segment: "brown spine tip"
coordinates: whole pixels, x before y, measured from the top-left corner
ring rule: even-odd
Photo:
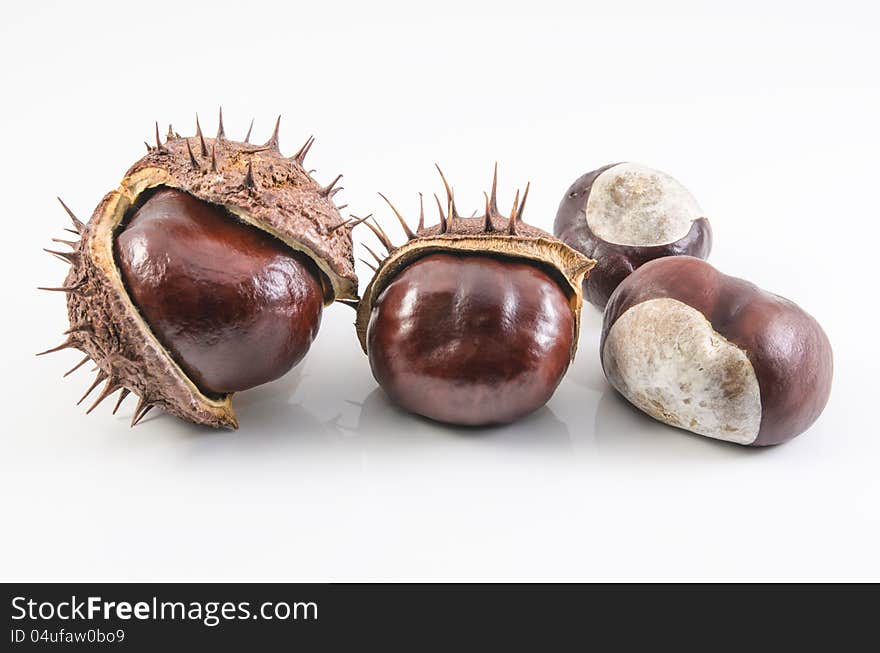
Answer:
[[[417,227],[417,233],[423,231],[425,224],[425,219],[424,206],[423,195],[420,191],[419,195],[420,201],[420,210],[419,219]]]
[[[485,204],[484,227],[484,232],[489,233],[493,231],[493,227],[492,220],[491,205],[489,196],[484,192]]]
[[[53,292],[57,292],[74,293],[85,284],[81,282],[72,286],[50,287],[39,287],[36,289],[40,290]]]
[[[186,146],[190,162],[193,168],[197,170],[201,169],[200,165],[193,152],[190,144],[188,139],[185,139],[186,143]]]
[[[375,261],[381,265],[383,261],[383,259],[379,256],[370,248],[364,243],[362,243],[362,245],[372,256],[375,260]]]
[[[216,136],[216,140],[221,140],[225,138],[225,131],[223,122],[223,118],[222,105],[219,109],[218,128]]]
[[[201,156],[203,157],[207,157],[209,153],[199,121],[198,114],[196,114],[196,128],[198,139],[199,137]]]
[[[70,208],[66,205],[60,197],[57,198],[59,202],[66,212],[71,219],[77,234],[81,234],[85,228],[85,224],[77,218]],[[68,242],[66,241],[57,241],[60,242]]]
[[[509,217],[508,232],[509,235],[516,235],[516,218],[519,204],[520,192],[521,191],[517,190],[514,200],[513,206]]]
[[[169,124],[167,133],[166,134],[166,142],[175,139],[176,137],[175,133],[171,124]]]
[[[37,352],[36,356],[40,356],[59,351],[69,348],[76,348],[76,346],[70,338],[65,341],[57,346],[38,353]]]
[[[378,223],[374,221],[375,225],[367,221],[363,222],[374,234],[377,237],[388,252],[392,252],[395,248],[385,232]]]
[[[489,212],[493,215],[499,215],[497,204],[497,194],[498,172],[498,165],[496,161],[494,168],[489,205]]]
[[[143,397],[140,397],[132,418],[130,426],[133,427],[137,425],[149,411],[153,408],[154,404],[146,402]]]
[[[530,183],[528,181],[524,192],[521,203],[519,205],[518,210],[516,214],[516,221],[521,223],[523,216],[524,210],[529,192],[530,187]]]
[[[328,233],[332,233],[336,231],[341,228],[343,228],[347,226],[352,227],[351,223],[353,222],[353,218],[349,218],[335,225],[328,228]]]
[[[392,241],[379,222],[373,216],[372,221],[374,225],[379,231],[382,235],[385,243],[387,243],[390,252],[395,249]]]
[[[256,189],[257,185],[253,173],[253,161],[249,160],[244,180],[244,187],[251,189]]]
[[[334,188],[343,175],[339,174],[327,185],[323,187],[319,188],[319,194],[325,197],[332,196],[342,188],[334,189]]]
[[[131,392],[128,388],[123,388],[115,405],[113,409],[111,414],[115,415],[123,402]]]
[[[446,191],[449,210],[449,221],[451,222],[455,218],[459,217],[456,208],[454,198],[454,193],[439,165],[435,163],[435,166],[439,173],[443,182]]]
[[[64,262],[70,264],[74,264],[78,261],[79,257],[79,252],[65,252],[43,248],[43,252],[44,251]]]
[[[357,259],[375,272],[379,271],[378,270],[376,266],[362,258]]]
[[[372,213],[362,218],[358,218],[355,216],[351,216],[349,219],[330,228],[329,232],[333,232],[340,228],[345,227],[352,229],[372,217]],[[342,206],[336,208],[340,209],[347,205]]]
[[[389,205],[402,227],[406,235],[408,240],[413,240],[417,235],[412,231],[401,214],[385,195],[381,193],[377,194]]]
[[[144,146],[145,144],[148,153],[152,152],[152,148],[145,140],[144,142]]]
[[[74,249],[77,249],[79,242],[77,241],[73,241],[55,238],[51,238],[52,242],[56,242],[68,245],[69,246]]]
[[[86,363],[90,360],[90,356],[87,355],[73,367],[64,374],[62,378],[65,378],[77,370]]]
[[[107,379],[107,380],[103,389],[96,399],[86,411],[86,414],[90,414],[94,409],[108,397],[120,388],[115,379],[111,377]]]
[[[248,129],[243,142],[245,143],[249,143],[252,132],[252,130],[254,123],[254,119],[252,118]],[[280,115],[279,118],[280,120]]]
[[[305,159],[315,140],[314,136],[309,136],[308,138],[298,151],[291,157],[295,162],[301,166],[303,165]]]
[[[108,374],[102,370],[99,370],[95,380],[89,387],[84,394],[77,403],[78,406],[85,400],[98,385],[106,379],[108,378]]]
[[[270,149],[275,151],[279,151],[279,135],[280,127],[281,115],[279,115],[276,121],[274,129],[272,134],[268,141],[261,147],[265,149]]]
[[[328,228],[328,233],[332,233],[336,231],[341,228],[344,228],[352,222],[352,218],[343,221],[335,225]]]
[[[440,225],[439,233],[441,234],[446,233],[447,229],[447,221],[440,201],[438,196],[434,193],[434,197],[437,204],[439,215],[439,227]]]
[[[155,125],[155,130],[156,150],[163,153],[167,152],[167,148],[163,145],[160,138],[160,134],[158,126],[158,122],[156,120]]]

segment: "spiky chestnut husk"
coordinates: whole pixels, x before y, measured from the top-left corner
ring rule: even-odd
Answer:
[[[66,207],[79,241],[62,240],[72,252],[49,251],[72,265],[62,287],[46,289],[66,292],[70,325],[65,342],[41,354],[73,347],[87,354],[77,368],[91,358],[98,367],[97,377],[82,401],[103,382],[101,393],[87,412],[116,391],[122,391],[114,412],[130,392],[140,397],[131,422],[135,424],[155,405],[182,419],[214,427],[238,427],[229,396],[207,396],[191,381],[155,335],[130,298],[114,256],[113,243],[119,227],[143,192],[160,187],[178,189],[204,202],[222,207],[242,221],[259,229],[307,256],[319,271],[325,303],[357,300],[357,285],[352,256],[351,229],[355,223],[343,220],[332,200],[339,177],[326,187],[317,183],[303,167],[304,160],[315,139],[311,138],[289,159],[280,153],[278,139],[280,117],[271,138],[262,145],[249,144],[250,129],[243,143],[225,137],[221,111],[217,136],[206,139],[196,118],[196,135],[185,139],[170,128],[164,143],[156,126],[155,146],[146,145],[149,153],[130,168],[117,189],[105,195],[86,225]]]
[[[497,207],[497,165],[490,195],[486,195],[483,216],[466,218],[458,215],[452,190],[440,171],[447,194],[446,212],[437,196],[440,224],[425,227],[423,205],[417,229],[413,231],[397,209],[388,202],[408,237],[406,244],[394,246],[380,225],[366,222],[388,252],[384,258],[367,249],[379,265],[358,306],[356,328],[363,350],[369,355],[374,377],[396,403],[413,412],[444,422],[472,425],[510,422],[538,408],[550,398],[576,352],[584,277],[596,263],[545,232],[522,221],[529,186],[519,202],[519,191],[509,216],[502,216]]]

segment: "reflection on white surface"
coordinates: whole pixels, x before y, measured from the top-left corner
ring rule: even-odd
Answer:
[[[821,427],[786,446],[759,452],[703,438],[655,422],[622,400],[604,383],[593,342],[598,337],[596,321],[584,320],[581,354],[547,406],[515,424],[502,427],[458,429],[409,414],[392,405],[371,377],[368,363],[354,336],[350,309],[333,306],[305,363],[277,382],[238,395],[233,399],[242,427],[237,431],[217,431],[188,424],[157,412],[130,430],[127,404],[116,417],[101,409],[87,417],[73,404],[89,375],[84,372],[56,381],[69,362],[63,355],[51,361],[21,359],[26,386],[47,388],[54,400],[45,405],[17,403],[11,413],[14,436],[3,439],[3,496],[22,498],[6,505],[7,519],[23,528],[5,542],[5,577],[37,579],[261,579],[265,580],[394,579],[572,579],[686,576],[779,577],[804,571],[803,560],[789,555],[806,541],[833,538],[837,528],[853,530],[854,511],[873,510],[870,505],[831,499],[858,492],[859,475],[838,479],[833,494],[811,478],[817,455],[836,456],[832,433]],[[825,575],[854,573],[845,558],[823,567]],[[774,547],[761,549],[753,534],[757,528]],[[849,544],[858,550],[869,546],[869,536]],[[824,516],[820,534],[814,526],[817,513]]]
[[[613,457],[619,461],[627,461],[631,464],[683,460],[688,458],[697,459],[715,458],[722,460],[726,458],[735,459],[750,455],[759,455],[761,449],[746,449],[740,446],[698,435],[660,423],[634,407],[609,386],[602,394],[597,407],[594,424],[594,432],[597,454],[603,460]]]

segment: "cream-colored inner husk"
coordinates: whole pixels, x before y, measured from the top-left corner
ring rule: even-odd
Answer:
[[[135,315],[144,335],[152,345],[152,349],[160,354],[173,367],[189,389],[204,404],[217,411],[234,417],[231,405],[232,392],[217,400],[205,395],[187,375],[161,343],[129,296],[116,263],[113,251],[113,242],[114,232],[138,197],[146,189],[162,185],[175,187],[167,174],[160,170],[144,171],[126,179],[121,187],[113,192],[110,200],[100,219],[96,224],[91,246],[95,263],[106,273],[118,296],[128,310],[129,314]]]
[[[710,437],[742,444],[751,444],[757,438],[761,421],[760,389],[754,369],[744,351],[717,333],[707,319],[697,310],[674,299],[662,298],[645,301],[629,309],[617,319],[607,336],[602,353],[604,369],[611,384],[638,408],[662,422]]]
[[[691,228],[693,221],[703,216],[702,210],[690,192],[676,180],[665,173],[634,163],[621,163],[601,173],[592,185],[585,209],[588,227],[597,237],[609,243],[634,246],[657,246],[675,242],[687,235]]]

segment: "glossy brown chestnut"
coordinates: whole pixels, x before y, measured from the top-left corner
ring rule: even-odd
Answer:
[[[314,263],[265,232],[244,223],[220,206],[209,204],[179,190],[159,188],[128,217],[114,243],[114,253],[129,295],[151,329],[190,379],[204,394],[221,395],[250,388],[280,377],[304,357],[320,325],[324,294]]]
[[[489,256],[434,252],[408,265],[391,281],[374,303],[367,333],[367,349],[375,378],[395,402],[408,410],[436,420],[460,424],[477,425],[510,422],[546,404],[569,366],[575,333],[575,321],[569,301],[558,282],[533,263]]]
[[[588,301],[600,308],[604,308],[612,292],[634,270],[647,262],[661,257],[684,255],[707,258],[711,250],[712,234],[709,222],[690,193],[675,180],[661,172],[634,163],[619,163],[602,167],[580,177],[569,188],[560,203],[554,225],[554,235],[570,246],[599,262],[584,282],[584,293]]]
[[[606,306],[600,350],[603,368],[611,384],[636,406],[661,421],[711,437],[757,446],[782,443],[805,431],[819,417],[829,397],[833,371],[832,347],[816,320],[793,303],[741,279],[725,275],[700,259],[681,256],[655,260],[642,266],[621,283]]]

